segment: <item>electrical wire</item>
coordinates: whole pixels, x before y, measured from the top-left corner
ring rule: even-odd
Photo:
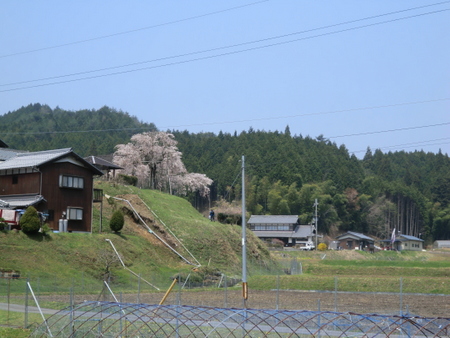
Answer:
[[[41,87],[81,81],[119,75],[160,68],[184,64],[193,62],[200,61],[238,54],[292,43],[332,35],[346,32],[380,25],[439,13],[449,11],[449,8],[423,13],[422,13],[394,19],[338,30],[285,41],[275,42],[270,44],[232,51],[190,59],[171,62],[163,64],[119,71],[115,72],[59,81],[0,90],[0,93]],[[216,48],[173,56],[166,57],[157,59],[119,66],[64,75],[40,79],[31,80],[0,85],[1,86],[7,86],[49,80],[54,79],[81,75],[126,67],[187,56],[199,54],[251,44],[272,39],[278,39],[287,35],[282,36],[253,41],[239,44]],[[291,33],[294,34],[301,34],[304,32]],[[322,29],[321,27],[313,30]]]
[[[436,127],[441,126],[450,125],[450,122],[445,122],[441,123],[429,125],[418,126],[408,127],[393,129],[379,131],[375,131],[358,133],[343,135],[327,137],[330,139],[346,137],[361,136],[376,134],[394,132],[409,130],[420,129],[432,127]]]
[[[270,1],[268,0],[262,0],[255,2],[251,3],[233,7],[230,8],[193,16],[182,19],[167,22],[150,26],[143,27],[135,29],[110,34],[87,39],[70,42],[57,45],[39,48],[31,50],[25,51],[2,55],[0,55],[0,58],[3,58],[20,55],[59,48],[88,42],[105,39],[137,32],[147,30],[179,23],[197,19],[218,14],[254,5]]]
[[[316,116],[330,114],[334,114],[379,109],[403,106],[439,102],[450,100],[450,96],[445,98],[441,98],[428,100],[414,101],[397,103],[386,105],[380,105],[374,106],[353,108],[330,111],[326,111],[291,115],[272,117],[230,121],[210,122],[204,122],[197,124],[170,126],[163,126],[159,129],[175,129],[199,126],[204,126],[219,125],[240,123],[249,122],[272,120],[293,118],[309,116]],[[134,128],[122,128],[104,129],[82,130],[54,131],[26,132],[12,132],[4,131],[2,135],[28,135],[51,134],[80,133],[101,132],[124,131],[150,131],[150,127],[138,127]],[[330,137],[333,138],[345,137],[345,135]]]
[[[401,147],[403,149],[421,147],[419,146],[425,147],[432,146],[449,144],[450,142],[443,142],[427,144],[429,142],[441,141],[446,140],[450,140],[450,138],[440,138],[438,139],[430,140],[415,142],[408,143],[395,145],[391,145],[377,148],[375,149],[381,149],[379,150],[386,149],[397,148]],[[367,149],[363,150],[349,151],[351,153],[362,153],[367,152]]]

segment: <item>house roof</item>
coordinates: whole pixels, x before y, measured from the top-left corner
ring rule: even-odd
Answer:
[[[68,155],[73,150],[70,148],[65,148],[61,149],[51,150],[34,152],[20,153],[16,153],[16,156],[9,159],[4,162],[0,163],[0,170],[31,167],[36,167],[44,164],[50,161],[55,160],[65,155]]]
[[[313,235],[312,233],[311,226],[309,225],[302,225],[297,227],[295,231],[254,231],[254,233],[257,237],[262,238],[297,238],[295,239],[302,238],[307,238]]]
[[[123,169],[123,168],[101,157],[97,156],[89,156],[84,158],[86,161],[92,164],[98,168],[102,170],[115,169]]]
[[[5,148],[0,147],[0,161],[4,161],[16,156],[19,151]]]
[[[336,237],[337,241],[338,240],[346,238],[352,238],[362,240],[374,241],[374,239],[361,233],[353,232],[349,231],[349,232],[343,234]]]
[[[417,237],[408,235],[400,234],[396,236],[395,242],[416,241],[424,242],[424,240]],[[384,239],[386,240],[382,240],[379,242],[387,243],[391,242],[391,239]]]
[[[0,170],[11,169],[38,167],[50,162],[53,162],[69,155],[80,161],[92,170],[95,174],[100,175],[104,174],[96,167],[90,163],[86,161],[74,152],[73,152],[72,148],[61,148],[63,149],[48,150],[44,151],[32,152],[26,152],[22,153],[16,152],[14,157],[9,158],[3,162],[0,162]]]
[[[297,224],[298,222],[298,216],[296,215],[251,215],[250,219],[248,220],[247,224]]]
[[[0,141],[0,148],[8,148],[9,147],[6,143],[1,140]]]
[[[8,209],[23,208],[33,205],[34,205],[44,200],[45,200],[42,195],[34,194],[28,194],[24,195],[16,195],[0,196],[0,207]]]
[[[397,239],[401,241],[403,240],[412,241],[423,241],[421,242],[425,241],[414,236],[406,235],[405,235],[402,234],[397,236]]]

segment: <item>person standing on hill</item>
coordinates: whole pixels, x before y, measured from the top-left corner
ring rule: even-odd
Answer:
[[[209,215],[209,217],[210,221],[214,221],[215,215],[214,211],[211,209]]]

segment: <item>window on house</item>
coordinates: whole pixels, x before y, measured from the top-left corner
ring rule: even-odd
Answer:
[[[67,210],[67,218],[70,220],[82,220],[83,218],[83,210],[84,209],[80,208],[69,207]]]
[[[60,175],[59,180],[59,186],[61,187],[68,188],[83,189],[84,187],[84,178],[82,177],[70,176],[64,175]]]
[[[53,221],[54,219],[54,210],[48,210],[47,213],[48,213],[48,217],[47,220],[49,221]]]
[[[12,184],[18,184],[18,175],[13,175],[12,178]]]

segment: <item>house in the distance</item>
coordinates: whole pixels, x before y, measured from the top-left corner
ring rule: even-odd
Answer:
[[[18,227],[17,220],[17,214],[13,215],[15,210],[26,209],[30,204],[47,217],[45,221],[54,230],[60,230],[59,219],[67,219],[67,231],[91,232],[92,206],[94,197],[93,176],[104,174],[99,169],[79,156],[70,148],[33,152],[21,152],[2,147],[0,151],[0,208],[13,228]]]
[[[353,232],[349,231],[349,232],[343,234],[336,237],[335,240],[338,249],[359,250],[371,251],[372,253],[374,250],[374,244],[375,240],[372,238],[361,233]]]
[[[113,163],[112,162],[112,155],[104,155],[102,156],[89,156],[84,158],[85,160],[93,165],[103,172],[105,176],[103,177],[107,180],[113,179],[115,176],[115,171],[123,169],[123,168]]]
[[[302,246],[308,243],[313,243],[313,239],[315,235],[312,225],[300,225],[299,220],[297,215],[252,215],[247,223],[248,227],[253,231],[256,236],[265,241],[278,240],[283,242],[285,246]]]
[[[389,249],[400,251],[404,250],[411,251],[422,251],[424,248],[423,244],[425,240],[410,235],[406,235],[399,233],[395,238],[394,243],[389,239],[384,240],[379,242],[384,248]]]

